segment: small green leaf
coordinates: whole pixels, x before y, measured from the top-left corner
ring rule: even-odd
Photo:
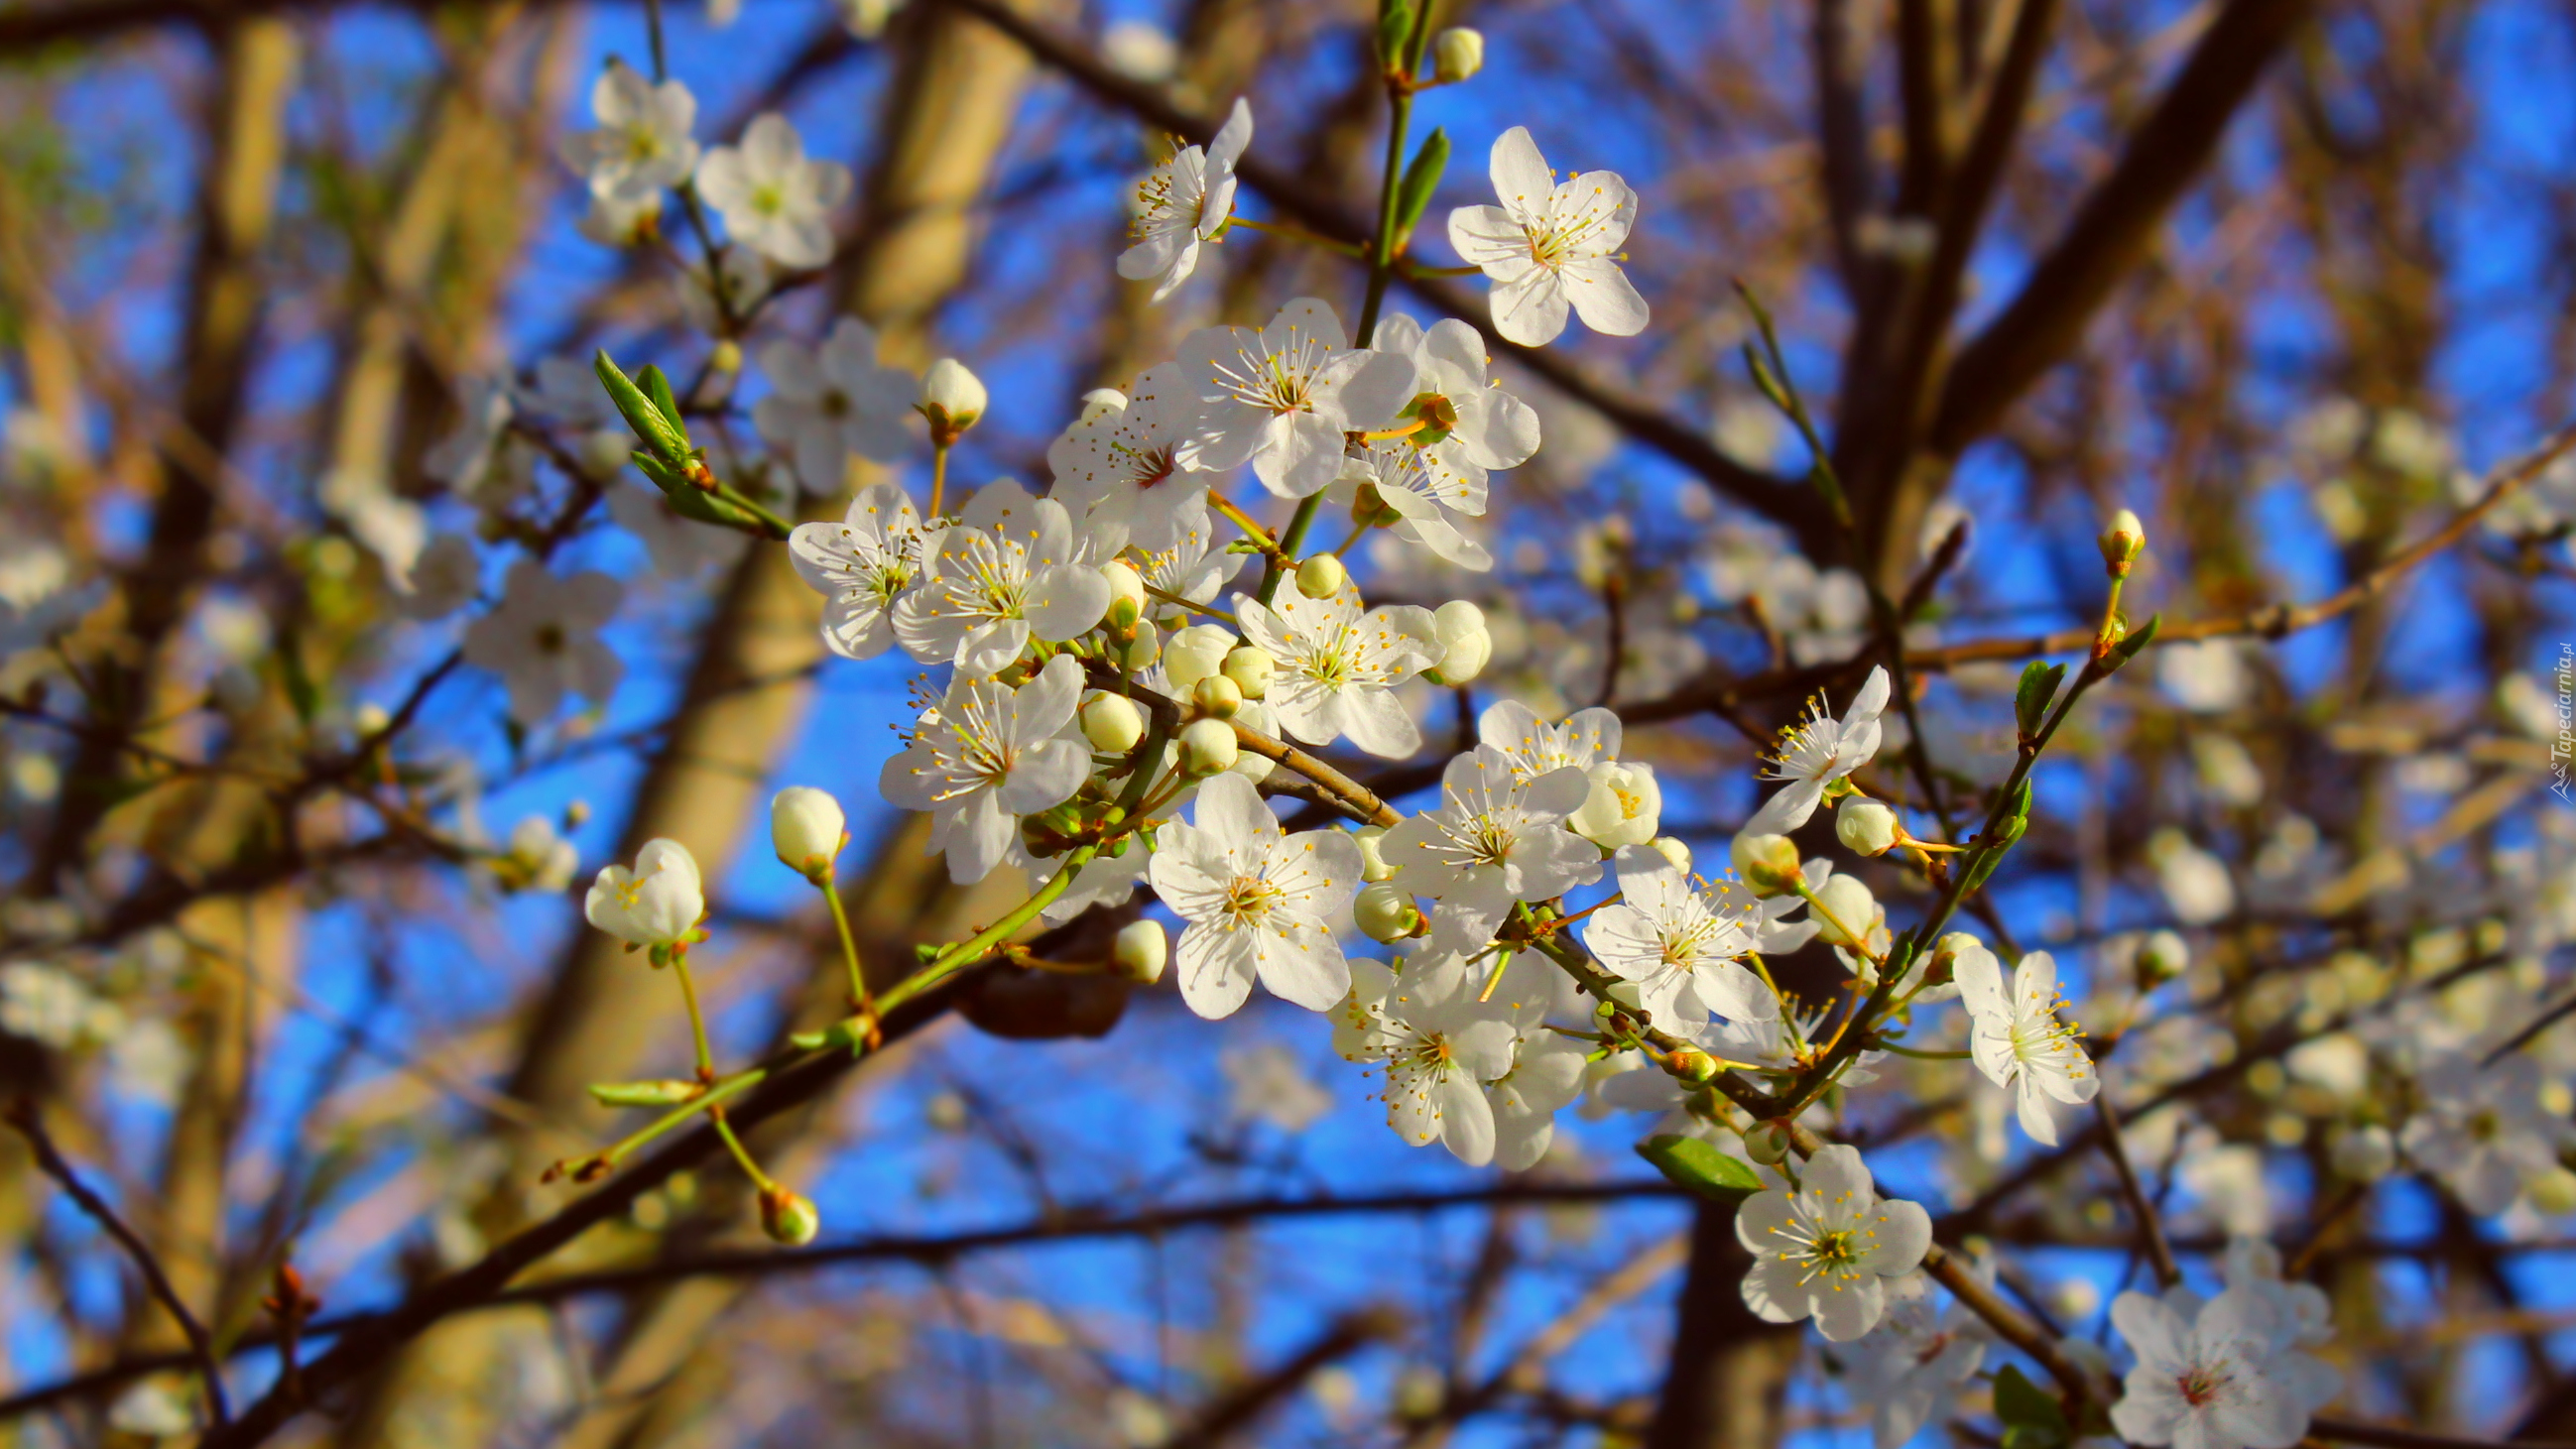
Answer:
[[[1444,173],[1452,149],[1444,130],[1435,127],[1424,140],[1404,173],[1399,187],[1395,236],[1400,250],[1424,213]]]
[[[1405,64],[1405,53],[1414,25],[1414,10],[1408,0],[1385,0],[1381,7],[1377,36],[1377,50],[1382,63],[1389,68],[1399,68]]]
[[[691,1100],[704,1092],[699,1083],[677,1079],[664,1079],[616,1083],[593,1083],[586,1089],[596,1102],[607,1107],[641,1107],[677,1105]]]
[[[1996,1415],[2007,1428],[2003,1443],[2011,1449],[2058,1449],[2072,1441],[2071,1427],[2058,1400],[2031,1382],[2015,1365],[2006,1364],[1995,1377],[1993,1396]]]
[[[679,431],[685,441],[686,423],[666,375],[657,365],[648,363],[637,373],[636,382],[673,430]]]
[[[1660,1134],[1637,1145],[1636,1151],[1677,1185],[1711,1201],[1733,1204],[1768,1186],[1749,1164],[1722,1153],[1702,1139],[1676,1134]]]
[[[2065,674],[2066,665],[2031,661],[2022,673],[2015,695],[2015,712],[2020,734],[2026,738],[2037,735]]]
[[[612,402],[647,450],[672,470],[685,470],[690,452],[685,432],[680,431],[645,392],[619,368],[603,348],[594,355],[594,370]],[[647,373],[657,373],[657,369],[647,368]]]
[[[2150,616],[2147,622],[2114,646],[2110,655],[2113,669],[2124,665],[2154,640],[2160,628],[2162,614],[2158,613]]]
[[[2016,818],[2026,820],[2031,810],[2032,802],[2032,782],[2026,774],[2017,786],[2011,801],[2009,814]]]

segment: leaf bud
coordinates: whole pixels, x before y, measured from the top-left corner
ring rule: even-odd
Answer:
[[[1435,78],[1438,83],[1447,84],[1462,82],[1476,75],[1483,68],[1485,43],[1480,32],[1470,27],[1454,26],[1441,30],[1434,39]]]
[[[1673,1073],[1693,1083],[1707,1082],[1717,1074],[1719,1067],[1716,1059],[1705,1052],[1692,1047],[1672,1053],[1670,1060]]]
[[[1095,751],[1116,755],[1131,750],[1143,736],[1145,723],[1141,712],[1133,702],[1120,695],[1102,693],[1095,696],[1081,708],[1080,716],[1083,733]]]
[[[803,1195],[774,1185],[761,1191],[758,1200],[760,1218],[764,1232],[774,1241],[787,1246],[800,1247],[811,1243],[820,1232],[820,1216],[815,1204]]]
[[[2115,578],[2126,577],[2134,561],[2144,549],[2146,540],[2142,523],[2132,510],[2123,508],[2116,511],[2098,539],[2100,551],[2110,576]]]
[[[1366,884],[1356,895],[1353,906],[1354,918],[1360,930],[1374,940],[1390,944],[1414,936],[1422,925],[1423,918],[1412,897],[1389,882],[1380,880]]]
[[[1225,655],[1221,668],[1223,675],[1233,681],[1245,699],[1258,700],[1265,698],[1275,673],[1275,659],[1268,651],[1258,646],[1246,644],[1235,647]]]
[[[1184,775],[1194,777],[1208,776],[1228,770],[1235,764],[1240,751],[1233,727],[1226,721],[1212,718],[1198,720],[1184,727],[1180,734],[1180,769]]]
[[[1168,957],[1168,939],[1163,924],[1153,920],[1137,920],[1121,928],[1115,936],[1112,961],[1117,974],[1139,984],[1150,985],[1161,979]]]
[[[955,358],[942,358],[932,363],[923,375],[918,409],[929,421],[934,442],[947,447],[977,422],[989,401],[984,384],[963,364]]]
[[[1301,594],[1310,599],[1328,599],[1338,596],[1348,581],[1347,571],[1340,559],[1330,554],[1318,554],[1304,560],[1296,570],[1296,583]]]
[[[1239,685],[1220,672],[1203,678],[1192,689],[1192,702],[1204,716],[1226,720],[1236,714],[1245,700]]]
[[[1893,848],[1904,836],[1897,813],[1886,804],[1854,794],[1846,798],[1837,810],[1835,824],[1837,837],[1846,847],[1864,856],[1876,857]]]
[[[1797,889],[1801,862],[1796,845],[1784,835],[1737,835],[1731,846],[1730,857],[1735,870],[1758,897],[1769,898],[1792,892]]]
[[[834,859],[847,842],[845,811],[832,795],[814,787],[792,786],[778,792],[772,803],[773,844],[780,861],[818,884],[829,880]]]

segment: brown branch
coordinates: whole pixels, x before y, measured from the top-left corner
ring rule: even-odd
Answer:
[[[1316,1372],[1375,1341],[1394,1337],[1402,1328],[1402,1318],[1391,1309],[1373,1307],[1340,1318],[1302,1350],[1272,1370],[1225,1393],[1202,1410],[1195,1421],[1164,1441],[1165,1449],[1213,1449],[1256,1421],[1263,1413],[1302,1387]]]
[[[2102,1149],[2110,1161],[2137,1226],[2140,1239],[2162,1289],[2170,1289],[2181,1282],[2181,1274],[2155,1205],[2145,1193],[2121,1137],[2117,1117],[2108,1097],[2097,1090],[2093,1101]]]
[[[188,1358],[203,1379],[212,1416],[218,1427],[230,1423],[231,1416],[220,1367],[207,1331],[181,1299],[150,1247],[80,1177],[42,1126],[38,1109],[32,1099],[19,1099],[1,1117],[29,1143],[40,1169],[60,1186],[84,1214],[100,1225],[134,1263],[151,1296],[175,1319],[188,1345]]]
[[[2311,1419],[2308,1431],[2309,1439],[2365,1445],[2382,1446],[2386,1449],[2502,1449],[2499,1441],[2435,1434],[2320,1415]],[[2554,1441],[2517,1439],[2516,1443],[2550,1444]]]

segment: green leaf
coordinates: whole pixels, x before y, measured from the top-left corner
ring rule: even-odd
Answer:
[[[2150,616],[2149,620],[2114,646],[2109,657],[2114,669],[2125,664],[2154,640],[2160,628],[2161,612]]]
[[[679,432],[685,441],[686,426],[684,417],[666,375],[657,365],[648,363],[638,373],[636,379],[639,386],[671,427]]]
[[[1377,50],[1382,63],[1389,68],[1401,68],[1405,62],[1405,51],[1410,39],[1414,23],[1413,6],[1406,0],[1385,0],[1380,12],[1377,36]]]
[[[2010,1449],[2056,1449],[2071,1442],[2072,1429],[2057,1399],[2031,1382],[2015,1365],[2006,1364],[1995,1377],[1993,1395],[1995,1413],[2007,1428],[2003,1443]]]
[[[320,689],[305,666],[299,640],[290,632],[276,652],[284,688],[291,706],[300,722],[309,726],[319,712],[321,701]]]
[[[1434,128],[1424,140],[1404,173],[1399,186],[1395,237],[1400,250],[1422,216],[1443,176],[1452,147],[1442,129]]]
[[[698,1083],[676,1079],[664,1079],[616,1083],[595,1083],[588,1087],[589,1094],[603,1107],[642,1107],[679,1105],[702,1094],[703,1089]]]
[[[2016,691],[2015,712],[2020,733],[2025,737],[2035,736],[2044,722],[2049,705],[2053,702],[2066,670],[2066,665],[2032,661],[2023,671]]]
[[[644,447],[668,468],[681,471],[686,469],[690,452],[687,437],[643,390],[618,367],[603,348],[595,352],[594,370],[612,402]],[[647,374],[658,375],[658,370],[647,366]]]
[[[1636,1151],[1677,1185],[1711,1201],[1733,1204],[1768,1186],[1749,1164],[1722,1153],[1702,1139],[1676,1134],[1660,1134],[1637,1145]]]

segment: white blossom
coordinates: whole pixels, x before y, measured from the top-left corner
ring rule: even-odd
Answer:
[[[1113,551],[1130,543],[1152,551],[1173,546],[1182,520],[1194,504],[1203,520],[1206,484],[1184,472],[1178,454],[1197,416],[1197,400],[1183,388],[1180,364],[1168,363],[1144,371],[1114,407],[1089,410],[1050,445],[1047,462],[1057,483],[1052,494],[1082,521],[1108,531],[1102,535]]]
[[[1347,431],[1385,428],[1412,395],[1413,367],[1405,358],[1372,351],[1349,351],[1342,326],[1327,303],[1300,297],[1283,306],[1266,328],[1214,327],[1192,333],[1183,341],[1179,356],[1182,396],[1195,399],[1197,417],[1177,456],[1183,467],[1204,472],[1249,464],[1266,488],[1283,497],[1301,498],[1327,487],[1340,473]]]
[[[2445,1052],[2432,1058],[2417,1075],[2424,1107],[2404,1125],[2399,1141],[2409,1159],[2439,1179],[2473,1215],[2487,1216],[2506,1210],[2530,1180],[2557,1167],[2559,1152],[2576,1143],[2576,1127],[2540,1106],[2540,1069],[2532,1059],[2517,1052],[2483,1068],[2470,1057]]]
[[[1496,139],[1490,155],[1491,178],[1501,205],[1463,207],[1449,213],[1448,232],[1453,249],[1492,279],[1491,309],[1496,329],[1506,340],[1535,348],[1554,340],[1564,329],[1568,306],[1596,333],[1633,336],[1645,327],[1649,309],[1617,265],[1617,253],[1635,222],[1636,194],[1619,175],[1606,171],[1583,172],[1558,184],[1525,127],[1515,126]]]
[[[1883,1318],[1847,1354],[1846,1378],[1853,1404],[1870,1408],[1875,1449],[1900,1449],[1928,1425],[1946,1418],[1955,1393],[1978,1373],[1993,1335],[1975,1312],[1954,1301],[1946,1310],[1935,1307],[1919,1276],[1899,1280],[1910,1292],[1891,1287]],[[1980,1274],[1991,1282],[1993,1270],[1990,1260]]]
[[[457,428],[423,454],[422,469],[468,499],[484,495],[493,479],[494,458],[515,413],[511,387],[502,379],[474,379],[465,383],[458,399]]]
[[[1885,1307],[1885,1279],[1914,1271],[1932,1242],[1929,1215],[1915,1202],[1880,1199],[1858,1150],[1838,1143],[1818,1150],[1805,1166],[1796,1189],[1768,1189],[1748,1197],[1737,1211],[1736,1234],[1755,1259],[1741,1289],[1746,1306],[1766,1322],[1789,1323],[1812,1317],[1828,1341],[1845,1342],[1859,1338],[1876,1325]]]
[[[942,700],[919,718],[906,749],[887,761],[880,775],[880,793],[900,808],[933,813],[931,847],[945,852],[953,883],[971,884],[991,873],[1017,841],[1019,819],[1062,803],[1079,789],[1089,770],[1088,752],[1081,739],[1064,737],[1081,692],[1081,667],[1074,659],[1059,654],[1019,689],[960,670]]]
[[[699,147],[692,134],[698,104],[686,85],[676,79],[654,84],[619,59],[611,58],[592,84],[590,110],[601,129],[567,135],[561,155],[568,167],[584,175],[593,198],[615,205],[658,208],[661,193],[688,178],[699,162]]]
[[[1492,1161],[1496,1144],[1496,1120],[1484,1084],[1511,1071],[1516,1034],[1504,1008],[1478,1000],[1483,979],[1455,954],[1426,950],[1393,972],[1373,961],[1354,963],[1355,986],[1342,1011],[1345,1025],[1336,1032],[1337,1046],[1348,1059],[1369,1062],[1383,1073],[1389,1126],[1414,1147],[1441,1140],[1458,1159],[1473,1167]]]
[[[1360,881],[1360,849],[1345,831],[1327,829],[1286,835],[1252,783],[1232,774],[1217,774],[1200,787],[1192,823],[1162,826],[1148,874],[1162,901],[1189,923],[1175,949],[1178,985],[1190,1010],[1207,1019],[1223,1018],[1241,1007],[1256,979],[1273,994],[1310,1010],[1329,1011],[1350,991],[1351,973],[1333,929]]]
[[[839,318],[819,348],[810,349],[791,339],[775,339],[760,350],[759,362],[773,389],[753,406],[754,425],[764,440],[786,451],[801,482],[808,492],[831,494],[841,489],[848,453],[885,463],[900,458],[911,446],[910,422],[916,385],[908,371],[878,363],[879,339],[859,318]]]
[[[1568,820],[1568,827],[1608,851],[1642,844],[1654,838],[1660,825],[1662,797],[1652,766],[1641,763],[1603,762],[1594,765],[1587,773],[1589,793],[1585,802]]]
[[[1109,585],[1097,568],[1078,560],[1070,517],[1061,503],[1032,497],[1016,483],[1002,479],[976,492],[958,523],[928,542],[922,583],[895,601],[893,631],[912,658],[926,664],[955,663],[964,674],[990,674],[1016,658],[1032,639],[1058,643],[1081,636],[1099,622],[1109,603]]]
[[[1407,893],[1437,899],[1430,947],[1470,956],[1483,948],[1516,902],[1545,900],[1600,877],[1600,851],[1560,823],[1584,801],[1589,786],[1580,771],[1558,770],[1523,784],[1502,752],[1482,746],[1454,757],[1443,772],[1443,803],[1399,822],[1379,843],[1382,856],[1395,870],[1394,883]]]
[[[1326,599],[1308,599],[1293,578],[1283,578],[1270,605],[1240,594],[1235,609],[1247,640],[1273,656],[1275,673],[1266,698],[1288,735],[1317,745],[1345,737],[1362,750],[1386,758],[1403,758],[1420,749],[1420,730],[1392,690],[1439,658],[1436,624],[1427,608],[1401,605],[1365,610],[1358,588],[1347,581],[1339,593]]]
[[[1117,259],[1117,272],[1123,279],[1155,283],[1151,301],[1161,302],[1194,272],[1201,243],[1218,235],[1231,216],[1238,183],[1233,170],[1252,138],[1253,120],[1247,101],[1237,97],[1226,120],[1207,147],[1185,146],[1139,181],[1132,204],[1134,244]]]
[[[1953,976],[1971,1020],[1971,1050],[1974,1063],[1996,1086],[2018,1086],[2017,1109],[2022,1126],[2034,1141],[2053,1147],[2059,1142],[2051,1101],[2076,1105],[2093,1100],[2101,1082],[2079,1041],[2080,1029],[2058,1019],[2066,1000],[2058,993],[2056,965],[2049,952],[2026,953],[2007,981],[1997,958],[1980,944],[1953,953]]]
[[[1760,808],[1744,831],[1753,834],[1785,834],[1809,821],[1829,785],[1845,778],[1875,757],[1881,738],[1880,716],[1889,701],[1890,681],[1884,666],[1875,666],[1839,721],[1826,715],[1821,696],[1809,702],[1806,719],[1784,731],[1763,778],[1789,782]]]
[[[585,916],[593,926],[632,945],[665,948],[680,943],[693,932],[706,910],[700,866],[683,843],[655,838],[639,849],[633,869],[613,863],[602,868],[585,898]]]
[[[1348,452],[1331,496],[1337,503],[1356,498],[1364,488],[1397,517],[1389,532],[1427,549],[1443,561],[1473,572],[1490,571],[1494,558],[1484,545],[1461,531],[1447,515],[1481,516],[1487,508],[1487,490],[1480,469],[1472,479],[1455,469],[1434,469],[1434,456],[1404,438],[1366,443]]]
[[[2166,826],[2151,834],[2144,850],[2177,921],[2187,926],[2207,925],[2226,918],[2236,907],[2236,893],[2230,873],[2222,859],[2195,844],[2178,827]]]
[[[1479,741],[1501,753],[1517,779],[1528,781],[1563,768],[1588,772],[1595,764],[1616,761],[1623,742],[1623,725],[1615,711],[1597,707],[1579,710],[1563,721],[1552,725],[1523,702],[1506,698],[1488,707],[1479,718]]]
[[[924,531],[908,495],[896,484],[875,484],[857,493],[840,524],[817,521],[796,525],[787,541],[790,559],[801,578],[825,598],[821,636],[835,655],[864,660],[882,653],[895,641],[892,608],[921,572]]]
[[[750,122],[739,147],[719,146],[708,151],[695,171],[698,191],[722,217],[731,240],[786,268],[816,268],[831,260],[834,242],[827,213],[847,195],[851,186],[851,172],[839,163],[808,159],[801,136],[782,114],[767,111]]]
[[[567,692],[577,692],[596,704],[604,704],[623,677],[623,662],[599,639],[599,630],[616,613],[624,592],[614,578],[592,570],[558,577],[538,561],[523,558],[510,567],[500,605],[466,627],[461,650],[466,663],[501,675],[508,693],[510,717],[522,726],[534,726],[554,717]]]
[[[61,1050],[94,1041],[113,1039],[125,1029],[125,1018],[121,1008],[93,994],[77,976],[48,962],[18,961],[0,967],[0,1030]]]
[[[1541,432],[1540,415],[1529,404],[1494,383],[1483,339],[1472,327],[1456,319],[1441,319],[1426,330],[1407,313],[1383,319],[1371,344],[1378,350],[1406,354],[1417,369],[1416,392],[1406,411],[1426,427],[1412,438],[1424,451],[1426,469],[1445,486],[1472,490],[1480,500],[1485,494],[1488,471],[1519,467],[1539,450]]]
[[[1631,845],[1614,857],[1622,899],[1594,911],[1585,924],[1583,940],[1604,967],[1620,978],[1638,983],[1639,1002],[1659,1024],[1694,1024],[1712,1014],[1734,1021],[1768,1020],[1779,1016],[1778,999],[1739,959],[1756,948],[1750,924],[1758,918],[1758,907],[1748,890],[1733,881],[1695,882],[1649,845]]]
[[[2231,1288],[2189,1317],[2139,1291],[2123,1293],[2112,1303],[2111,1319],[2138,1359],[2125,1381],[2123,1397],[2109,1409],[2113,1425],[2124,1439],[2139,1445],[2173,1445],[2177,1449],[2287,1449],[2305,1433],[2308,1416],[2270,1370],[2282,1328],[2278,1312],[2263,1296]]]
[[[1289,1134],[1301,1133],[1331,1110],[1332,1095],[1309,1074],[1296,1052],[1279,1042],[1265,1042],[1245,1048],[1230,1047],[1220,1053],[1219,1064],[1230,1085],[1230,1115],[1241,1121],[1263,1120]]]

